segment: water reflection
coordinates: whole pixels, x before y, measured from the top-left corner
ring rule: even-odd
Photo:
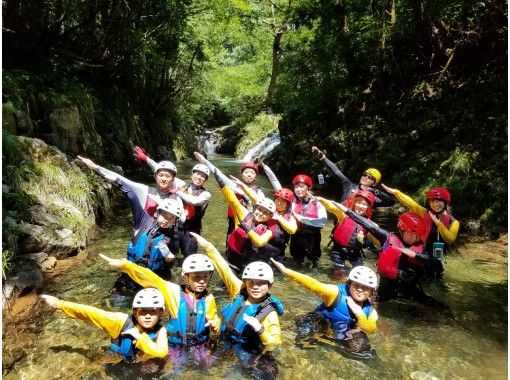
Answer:
[[[284,346],[276,353],[281,379],[291,378],[451,379],[507,378],[507,265],[487,260],[475,260],[459,255],[449,257],[446,265],[444,283],[424,284],[427,293],[449,305],[452,311],[451,316],[425,306],[406,301],[394,300],[379,306],[378,332],[369,337],[377,352],[378,360],[370,363],[347,359],[326,340],[321,339],[311,348],[297,346],[294,342],[296,335],[295,318],[312,310],[320,300],[289,280],[284,280],[278,273],[272,292],[282,300],[287,313],[281,318]],[[222,352],[218,364],[207,371],[194,368],[191,362],[177,373],[171,366],[153,374],[145,370],[128,371],[124,364],[105,363],[115,359],[104,354],[109,342],[107,336],[96,328],[58,313],[45,312],[41,321],[42,331],[32,345],[29,354],[4,375],[4,379],[93,379],[160,378],[193,379],[209,376],[215,378],[241,379],[247,377],[231,352]],[[102,238],[89,247],[87,260],[77,268],[73,269],[57,287],[50,287],[47,292],[68,300],[89,304],[106,309],[116,309],[107,302],[107,296],[118,274],[96,256],[100,251],[117,258],[125,257],[126,246],[132,232],[131,219],[126,201],[120,197],[115,215],[102,226]],[[226,207],[212,179],[206,186],[213,196],[204,220],[204,236],[215,244],[220,251],[224,251],[225,233],[227,228]],[[319,267],[306,270],[320,281],[331,283],[339,279],[331,271],[328,254],[329,249],[324,249]],[[210,288],[220,306],[226,303],[228,295],[220,279],[214,275]],[[214,161],[222,170],[238,175],[238,163],[221,159]],[[179,165],[180,177],[186,180],[194,162]],[[331,219],[323,231],[322,246],[327,246],[332,225]],[[374,269],[375,256],[369,254],[366,263]],[[174,281],[180,281],[179,269],[174,267]],[[377,220],[382,224],[393,225],[394,220]],[[270,184],[263,178],[263,187],[270,190]],[[292,260],[285,262],[293,269]]]

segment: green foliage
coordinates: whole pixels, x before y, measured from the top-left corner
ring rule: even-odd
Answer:
[[[8,250],[3,250],[2,253],[2,277],[5,281],[7,275],[10,272],[12,265],[13,254]]]

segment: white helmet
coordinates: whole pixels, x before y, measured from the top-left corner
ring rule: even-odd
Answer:
[[[176,200],[172,199],[165,199],[160,201],[157,207],[158,212],[159,211],[164,211],[169,213],[177,217],[178,218],[180,218],[183,212],[183,208],[182,207]]]
[[[276,206],[273,200],[265,197],[258,201],[257,200],[256,206],[262,207],[269,211],[272,215],[273,214],[276,212]]]
[[[182,276],[189,273],[200,272],[214,272],[214,267],[212,261],[206,256],[202,254],[192,254],[185,258],[182,264],[182,273],[181,271]]]
[[[161,170],[166,170],[172,172],[176,177],[177,173],[177,169],[175,165],[172,162],[168,161],[162,161],[158,163],[157,162],[154,172],[154,174],[158,174],[156,173]]]
[[[350,280],[374,289],[377,288],[377,276],[373,270],[365,266],[357,266],[352,269],[349,274],[348,279]]]
[[[132,305],[132,308],[158,308],[165,309],[165,303],[164,298],[162,294],[158,289],[152,288],[146,288],[139,291],[134,297]]]
[[[255,280],[267,280],[271,285],[274,281],[274,276],[272,268],[266,263],[261,261],[256,261],[248,264],[245,268],[242,275],[242,280],[252,279]]]
[[[204,173],[208,178],[210,174],[210,171],[208,167],[206,165],[202,164],[198,163],[200,164],[196,164],[192,169],[192,173],[196,171],[199,171]]]

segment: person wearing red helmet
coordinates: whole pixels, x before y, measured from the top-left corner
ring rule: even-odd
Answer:
[[[298,229],[295,234],[291,236],[289,249],[290,253],[294,260],[298,265],[303,265],[305,257],[311,261],[313,267],[317,267],[321,254],[321,229],[326,225],[327,219],[327,213],[325,208],[317,199],[311,191],[313,184],[312,178],[305,174],[298,174],[293,178],[294,192],[295,197],[292,206],[292,211],[294,216],[298,222]]]
[[[341,269],[345,269],[345,261],[349,259],[352,267],[363,266],[362,250],[367,237],[367,233],[365,229],[342,211],[336,202],[319,197],[318,200],[325,206],[327,210],[336,216],[337,221],[332,233],[333,246],[331,250],[330,257],[336,268]],[[373,206],[376,198],[372,192],[365,190],[361,190],[354,195],[351,208],[356,214],[366,217]]]
[[[425,226],[425,250],[431,259],[427,266],[426,271],[427,275],[433,277],[441,278],[444,270],[442,263],[442,259],[448,250],[450,245],[454,243],[457,237],[460,225],[459,221],[454,218],[449,207],[451,200],[451,195],[447,188],[443,187],[435,187],[428,190],[425,195],[426,199],[426,207],[421,206],[413,199],[399,190],[382,185],[387,192],[395,196],[398,201],[411,210],[415,212],[423,218]]]

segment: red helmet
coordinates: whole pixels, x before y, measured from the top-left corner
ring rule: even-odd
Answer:
[[[294,198],[294,194],[292,190],[285,188],[281,188],[281,189],[275,192],[274,195],[275,199],[277,197],[281,198],[286,201],[290,203],[292,202]]]
[[[246,162],[241,165],[241,173],[246,169],[253,169],[258,175],[259,169],[258,164],[254,162]]]
[[[423,238],[425,231],[425,225],[423,219],[420,215],[412,211],[405,212],[400,215],[397,226],[399,230],[403,231],[407,231],[415,233],[423,240]]]
[[[436,188],[432,188],[426,192],[426,198],[430,200],[434,199],[438,199],[442,200],[446,202],[446,204],[450,204],[451,198],[451,196],[447,188],[442,187],[438,187]]]
[[[354,198],[357,197],[362,197],[366,199],[369,203],[370,207],[373,207],[375,202],[375,196],[373,192],[368,190],[359,190],[358,192],[354,194]]]
[[[309,188],[312,188],[313,186],[313,181],[311,177],[307,175],[303,174],[299,174],[294,177],[292,182],[293,182],[294,186],[297,183],[302,183],[306,184]]]

